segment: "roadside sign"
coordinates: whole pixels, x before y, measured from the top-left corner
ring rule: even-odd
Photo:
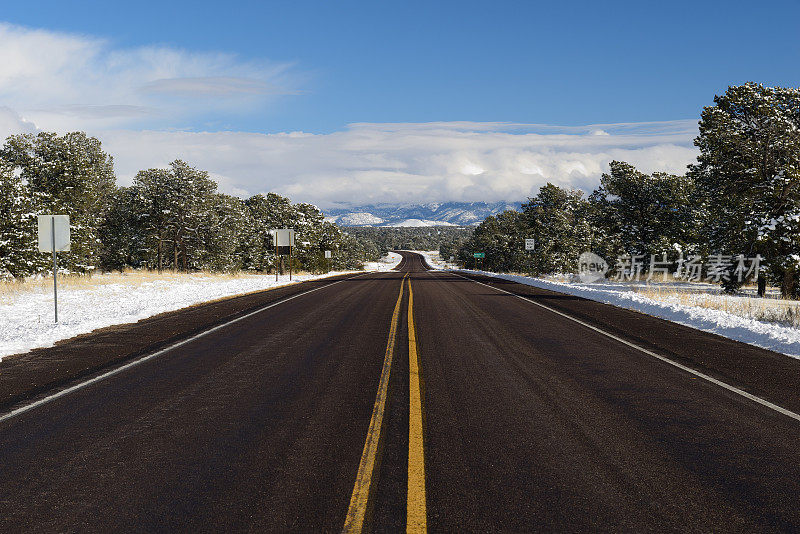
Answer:
[[[276,255],[280,257],[280,262],[282,266],[284,263],[283,256],[289,255],[289,280],[292,280],[292,250],[295,245],[295,229],[276,229],[269,232],[273,237],[275,247]],[[278,273],[277,258],[276,261],[276,282],[278,279]]]
[[[55,243],[55,252],[70,251],[70,236],[69,215],[38,215],[38,243],[39,251],[45,253],[54,253],[53,246]]]
[[[530,250],[530,251],[534,250],[535,244],[535,240],[533,239],[526,239],[524,240],[525,244],[525,250]]]
[[[324,256],[326,259],[330,259],[332,256],[332,251],[328,250],[325,250],[324,252]]]
[[[477,252],[473,254],[474,259],[475,258],[479,258],[481,259],[485,258],[485,253],[483,252]]]
[[[38,242],[39,252],[52,253],[53,263],[54,312],[55,323],[58,323],[57,286],[57,251],[70,251],[70,228],[68,215],[50,215],[40,215],[37,217],[38,227]]]
[[[275,246],[280,247],[291,247],[295,246],[295,231],[292,229],[278,229],[274,230]]]

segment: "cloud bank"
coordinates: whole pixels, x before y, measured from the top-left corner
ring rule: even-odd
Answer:
[[[469,201],[523,200],[547,182],[588,191],[595,188],[612,159],[628,161],[646,172],[663,171],[681,174],[697,155],[691,141],[696,134],[696,121],[679,121],[662,123],[603,125],[564,128],[542,125],[506,125],[498,123],[354,124],[344,131],[316,135],[299,132],[272,134],[237,132],[210,132],[114,131],[101,135],[107,149],[115,154],[118,174],[125,183],[143,166],[163,166],[177,156],[212,172],[226,191],[243,195],[272,191],[325,207],[341,203],[410,202],[454,200]]]
[[[698,131],[695,120],[565,126],[492,122],[358,123],[327,134],[205,131],[210,123],[263,110],[280,98],[298,94],[304,77],[294,65],[267,61],[250,61],[226,53],[200,53],[160,46],[120,48],[103,39],[0,24],[0,136],[42,130],[60,132],[82,130],[99,138],[115,159],[120,184],[129,184],[138,170],[164,166],[178,157],[210,173],[218,180],[222,191],[243,196],[272,191],[325,207],[342,203],[524,200],[546,182],[591,191],[612,159],[626,160],[645,171],[681,172],[697,156],[691,141]]]

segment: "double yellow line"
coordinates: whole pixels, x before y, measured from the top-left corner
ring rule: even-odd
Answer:
[[[391,320],[389,336],[375,403],[343,530],[344,533],[364,533],[371,504],[371,494],[377,479],[378,460],[383,430],[383,420],[388,392],[389,381],[404,289],[407,281],[409,294],[408,311],[409,379],[409,444],[408,467],[407,508],[407,533],[427,532],[425,476],[421,375],[413,313],[413,292],[409,275],[405,274],[401,282],[400,290]]]

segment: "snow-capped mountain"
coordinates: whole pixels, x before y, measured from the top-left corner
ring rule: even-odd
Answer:
[[[464,226],[477,225],[487,217],[508,210],[516,210],[520,209],[520,203],[498,202],[493,203],[477,202],[444,202],[442,203],[410,204],[383,204],[337,207],[325,210],[326,220],[345,226],[436,226],[451,225]]]

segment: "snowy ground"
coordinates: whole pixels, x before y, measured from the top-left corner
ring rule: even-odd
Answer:
[[[389,252],[388,255],[377,262],[367,262],[364,266],[365,270],[370,271],[390,271],[398,265],[402,259],[401,255],[393,252]]]
[[[720,295],[718,286],[701,287],[696,284],[651,284],[644,289],[645,284],[632,284],[609,281],[587,284],[481,271],[469,271],[555,291],[638,311],[698,329],[795,357],[800,359],[800,328],[780,323],[758,320],[746,317],[748,310],[752,309],[768,315],[771,310],[782,311],[785,306],[797,307],[797,304],[773,299],[759,299],[746,296],[734,296]],[[440,270],[453,267],[440,260],[436,252],[417,251],[425,256],[430,265]],[[724,309],[732,309],[733,313]]]
[[[438,251],[411,251],[422,255],[425,259],[429,266],[435,269],[445,269],[456,268],[457,266],[449,263],[441,259]]]
[[[158,314],[217,299],[343,273],[333,272],[326,275],[294,275],[291,283],[286,275],[276,281],[274,275],[243,274],[234,276],[206,274],[134,273],[99,274],[83,280],[65,279],[58,292],[59,312],[59,323],[54,325],[52,280],[31,281],[19,286],[5,286],[0,294],[0,359],[8,355],[22,353],[34,348],[53,346],[54,342],[90,332],[96,329],[119,324],[130,323]],[[397,265],[401,259],[400,255],[391,253],[389,257],[365,265],[366,271],[386,271]]]

